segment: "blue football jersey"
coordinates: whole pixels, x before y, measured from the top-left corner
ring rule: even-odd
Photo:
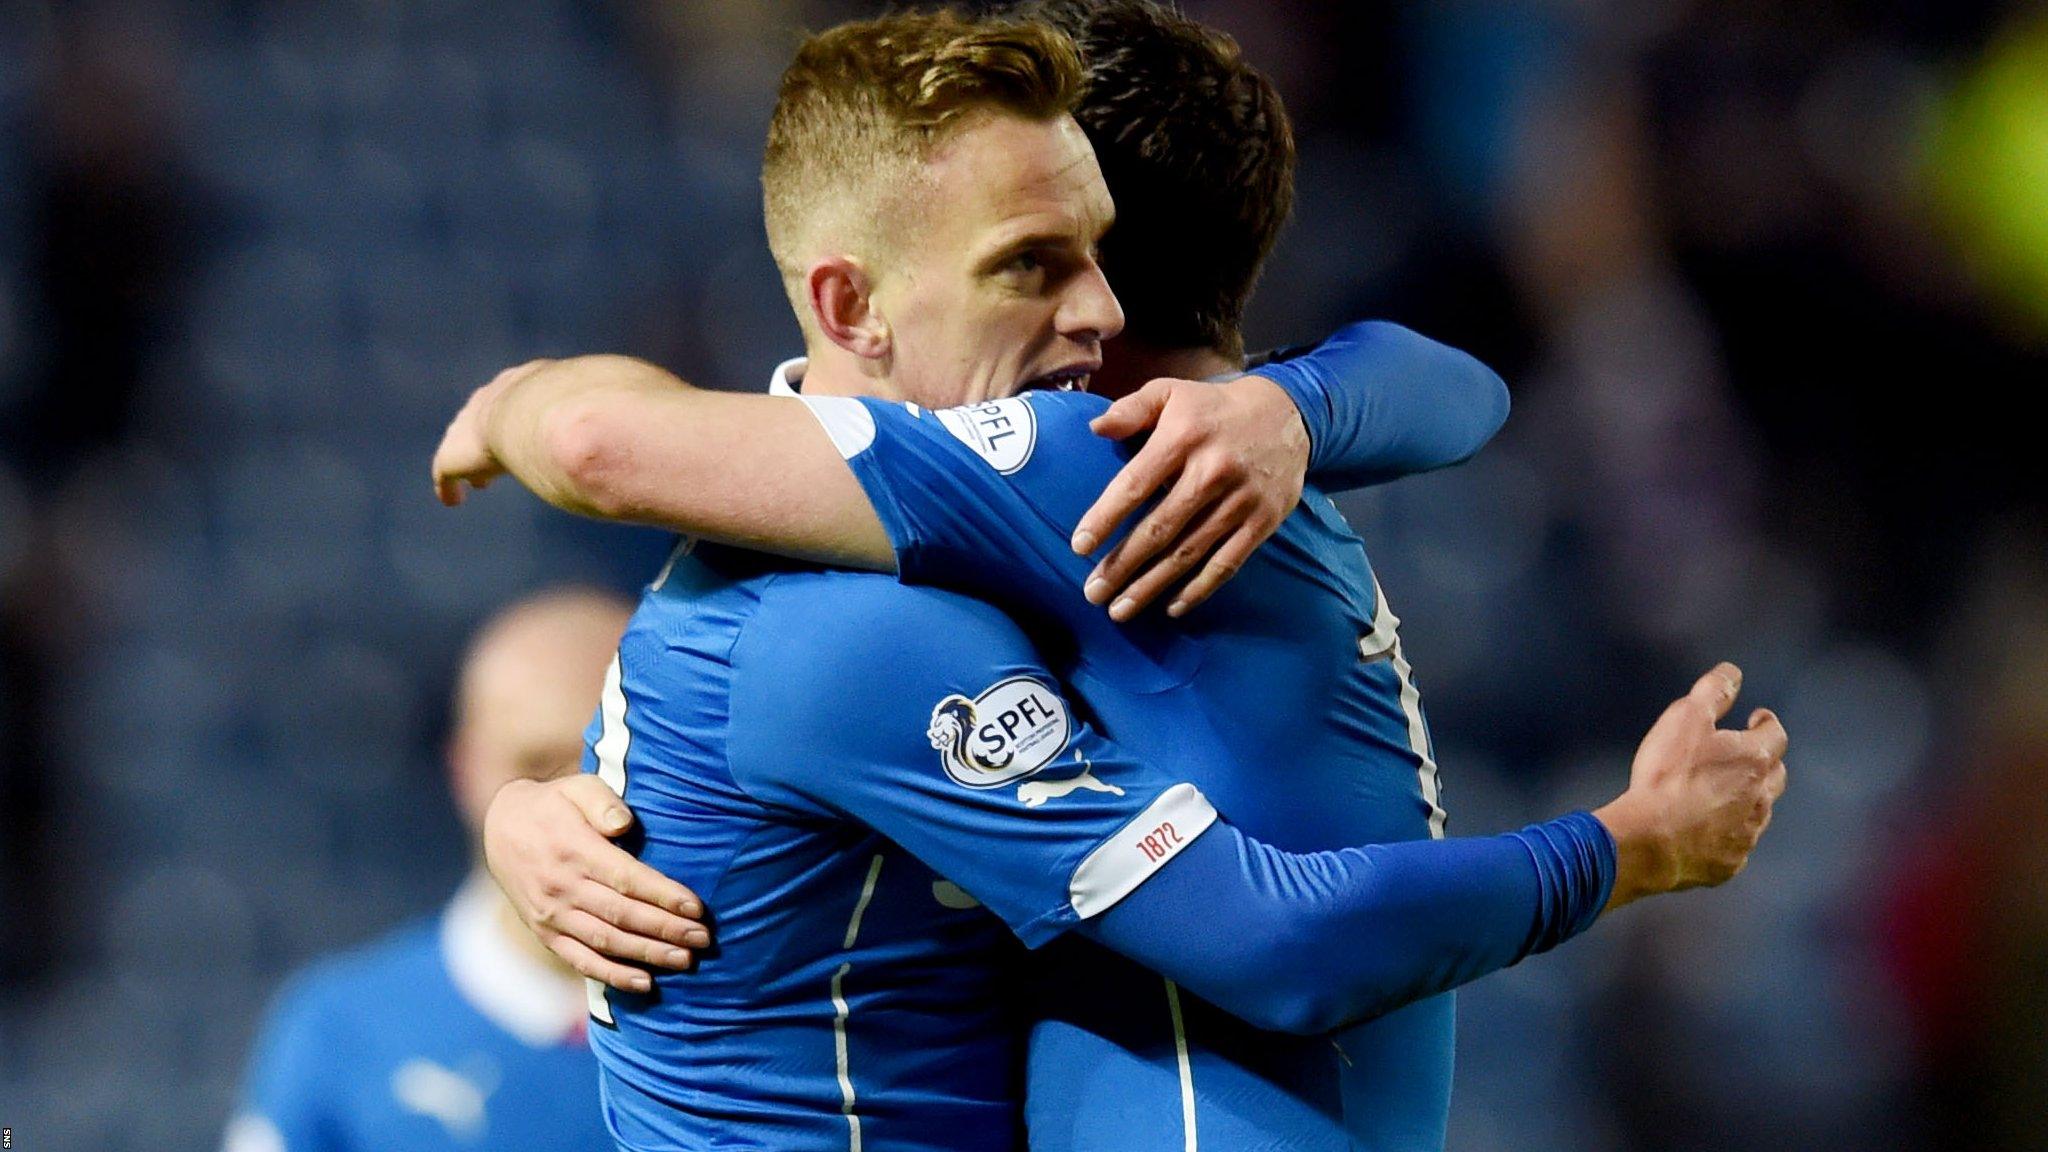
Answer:
[[[496,890],[486,882],[466,887],[441,919],[403,929],[366,949],[321,963],[290,981],[279,994],[252,1054],[243,1095],[225,1142],[226,1152],[470,1152],[542,1148],[595,1152],[612,1148],[598,1106],[598,1070],[584,1036],[576,985],[505,939],[495,911]]]
[[[1182,757],[1188,779],[1244,833],[1293,852],[1442,836],[1445,820],[1427,726],[1392,611],[1379,589],[1361,543],[1326,497],[1311,488],[1280,531],[1214,599],[1178,622],[1156,612],[1120,626],[1080,593],[1093,564],[1068,548],[1073,527],[1134,450],[1088,430],[1106,402],[1086,394],[1038,392],[944,412],[868,399],[807,399],[864,484],[896,547],[903,580],[958,588],[1067,640],[1054,668],[1118,743],[1151,756],[1188,740],[1188,697],[1210,724],[1217,754]],[[1259,1032],[1088,941],[1067,938],[1033,959],[1034,1025],[1029,1054],[1028,1115],[1032,1148],[1047,1152],[1075,1149],[1435,1149],[1443,1146],[1453,1063],[1453,996],[1446,992],[1327,1037],[1307,1039]]]
[[[638,817],[632,847],[645,862],[699,892],[717,918],[714,942],[691,973],[662,975],[644,996],[591,987],[606,1120],[627,1149],[992,1150],[1021,1147],[1023,1064],[1023,952],[1114,906],[1209,828],[1216,813],[1185,780],[1133,760],[1103,739],[1054,679],[1020,627],[1000,610],[957,594],[872,574],[822,571],[724,547],[682,545],[628,624],[588,737],[585,765],[618,790]],[[1177,738],[1198,751],[1214,741],[1192,727]]]

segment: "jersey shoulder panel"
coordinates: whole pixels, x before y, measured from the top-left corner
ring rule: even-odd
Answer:
[[[860,473],[863,464],[896,473],[894,488],[900,493],[918,482],[920,469],[950,476],[958,500],[1012,508],[1033,507],[1062,538],[1128,459],[1135,446],[1096,435],[1088,425],[1109,406],[1102,398],[1082,393],[1036,392],[938,411],[865,399],[875,420],[875,433],[865,447],[847,457]]]
[[[395,990],[417,989],[421,978],[438,971],[441,965],[436,921],[413,921],[365,944],[316,961],[285,982],[277,996],[278,1003],[306,1004],[310,1011],[360,1016],[364,1007],[390,1004],[390,993]]]
[[[250,1053],[243,1093],[243,1112],[264,1117],[287,1132],[300,1133],[307,1124],[321,1123],[336,1082],[367,1059],[379,1033],[415,1016],[418,1004],[447,979],[437,976],[439,958],[436,929],[431,921],[408,925],[366,945],[317,961],[286,979],[273,996]]]

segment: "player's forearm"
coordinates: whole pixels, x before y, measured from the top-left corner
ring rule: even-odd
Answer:
[[[1308,354],[1261,367],[1255,374],[1271,379],[1296,399],[1311,438],[1309,478],[1328,491],[1358,488],[1459,463],[1477,453],[1498,431],[1509,414],[1509,393],[1500,377],[1471,355],[1386,321],[1365,321],[1342,328]]]
[[[1085,926],[1087,933],[1261,1028],[1316,1034],[1379,1015],[1420,998],[1448,990],[1554,946],[1589,926],[1602,908],[1615,871],[1612,843],[1591,816],[1576,814],[1518,832],[1494,837],[1400,843],[1309,854],[1281,853],[1220,823],[1114,908]]]
[[[860,487],[815,419],[797,399],[698,390],[663,369],[627,356],[593,355],[553,362],[516,381],[497,399],[486,427],[490,448],[510,473],[554,507],[596,518],[637,523],[779,554],[883,571],[893,568],[891,544]]]
[[[642,519],[648,514],[647,479],[636,474],[632,461],[647,454],[636,450],[636,439],[668,424],[688,428],[692,388],[673,375],[647,362],[624,356],[594,355],[548,362],[514,382],[494,401],[484,431],[491,451],[513,476],[547,503],[567,511],[603,519]],[[660,524],[682,532],[692,530],[685,524]]]

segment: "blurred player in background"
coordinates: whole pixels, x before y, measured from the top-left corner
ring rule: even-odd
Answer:
[[[230,1122],[224,1152],[427,1152],[490,1149],[598,1150],[611,1148],[597,1105],[597,1068],[586,1038],[583,982],[534,939],[478,862],[440,917],[303,972],[281,991],[252,1054],[238,1115]],[[509,780],[554,777],[578,763],[581,735],[631,607],[619,597],[588,590],[556,590],[515,603],[486,624],[473,642],[460,673],[448,759],[453,794],[475,845],[489,800]]]

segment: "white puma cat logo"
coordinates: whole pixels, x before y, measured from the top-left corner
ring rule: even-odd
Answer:
[[[1081,771],[1075,776],[1058,779],[1033,779],[1019,786],[1017,797],[1027,808],[1036,808],[1051,800],[1062,798],[1080,789],[1120,796],[1125,794],[1121,787],[1103,782],[1092,775],[1092,764],[1081,757],[1078,750],[1075,755],[1082,765]]]
[[[471,1141],[482,1133],[485,1120],[485,1103],[492,1089],[434,1061],[417,1058],[406,1062],[393,1073],[391,1086],[394,1096],[408,1110],[437,1120],[456,1138]]]

